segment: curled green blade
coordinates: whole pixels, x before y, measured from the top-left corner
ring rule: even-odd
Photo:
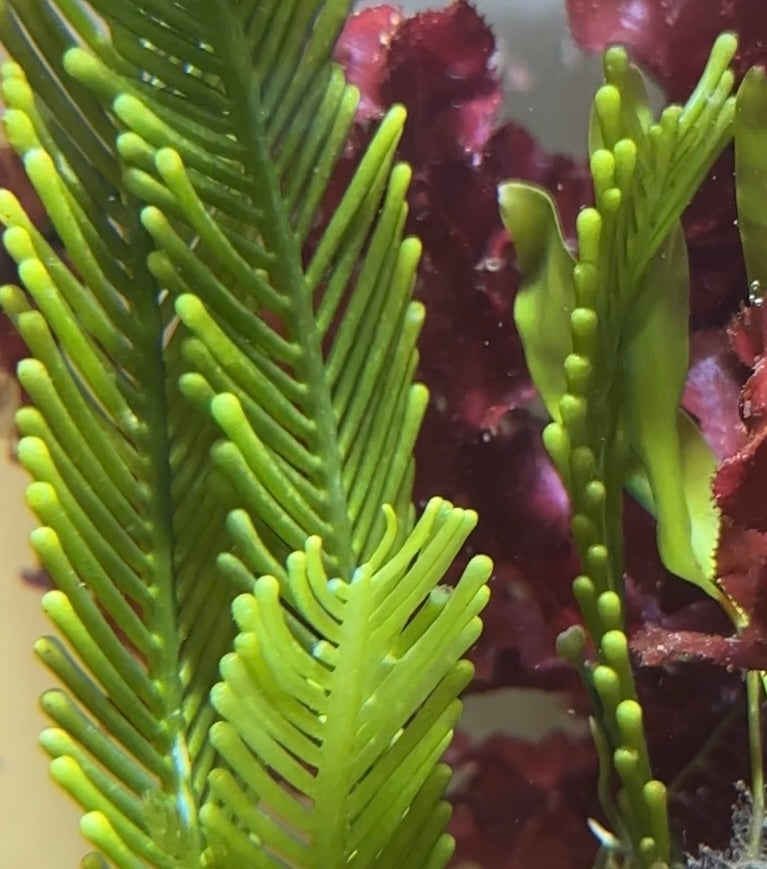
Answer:
[[[562,363],[572,346],[570,318],[574,305],[572,275],[575,259],[566,247],[556,207],[547,191],[534,185],[518,182],[509,182],[499,187],[499,201],[503,222],[515,245],[519,268],[524,277],[515,299],[514,318],[523,343],[527,366],[549,413],[556,420],[559,416],[559,402],[565,391],[565,379]]]
[[[652,511],[658,522],[657,534],[659,551],[665,567],[700,587],[717,598],[720,593],[711,578],[714,572],[714,549],[718,533],[719,517],[710,492],[710,482],[717,462],[698,428],[679,406],[688,366],[688,341],[689,279],[686,248],[681,228],[677,227],[664,247],[651,264],[638,294],[642,302],[632,312],[632,321],[638,325],[631,331],[623,356],[623,405],[629,439],[646,472],[652,494]]]
[[[739,230],[745,259],[751,297],[762,298],[767,287],[767,77],[763,69],[754,67],[746,75],[737,94],[734,126],[736,171],[735,176]]]

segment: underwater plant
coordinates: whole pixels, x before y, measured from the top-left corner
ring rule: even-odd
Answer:
[[[31,542],[55,586],[42,605],[61,635],[40,640],[35,651],[64,684],[41,699],[53,725],[40,736],[55,778],[84,809],[81,830],[99,850],[82,865],[153,866],[441,866],[448,858],[445,751],[473,668],[460,657],[478,636],[491,564],[474,556],[451,588],[441,580],[476,521],[476,515],[435,497],[416,519],[411,502],[412,451],[427,395],[412,379],[423,308],[410,300],[420,244],[403,236],[409,169],[392,161],[405,113],[395,106],[380,125],[332,214],[318,224],[318,212],[353,117],[358,96],[329,58],[347,3],[106,3],[73,3],[0,6],[0,36],[14,60],[3,67],[6,130],[67,256],[58,256],[9,190],[0,194],[4,241],[23,286],[4,285],[0,299],[31,354],[18,365],[18,378],[31,402],[18,412],[18,460],[34,477],[26,500],[42,522]]]
[[[495,557],[496,590],[485,618],[487,628],[477,651],[481,690],[513,684],[563,690],[567,705],[582,710],[585,702],[553,659],[554,636],[574,620],[567,587],[578,570],[567,547],[569,512],[535,444],[541,416],[530,393],[515,331],[506,328],[516,289],[515,256],[488,212],[488,191],[505,178],[526,177],[547,188],[559,204],[568,247],[575,249],[575,216],[592,199],[577,162],[544,154],[518,126],[487,124],[495,97],[487,31],[464,3],[405,19],[388,6],[363,11],[347,27],[337,53],[368,96],[367,113],[394,94],[423,126],[408,134],[401,151],[413,163],[416,183],[412,207],[423,212],[416,229],[424,232],[427,265],[419,290],[438,319],[437,328],[422,340],[422,370],[438,401],[428,410],[422,452],[458,494],[480,509],[480,544]],[[710,172],[702,168],[731,137],[731,126],[722,139],[687,151],[683,169],[699,175],[686,194],[704,184],[683,222],[692,268],[689,304],[693,330],[688,367],[686,320],[679,315],[662,348],[673,349],[686,382],[683,394],[667,403],[667,413],[676,420],[679,400],[701,427],[706,441],[686,421],[687,458],[695,457],[700,472],[690,475],[709,526],[701,537],[713,598],[679,582],[653,554],[653,523],[630,501],[625,503],[626,611],[629,638],[653,765],[667,782],[676,855],[697,849],[699,842],[726,844],[736,779],[748,776],[748,739],[738,667],[760,669],[762,641],[754,607],[764,549],[748,519],[738,529],[723,500],[723,474],[732,463],[753,491],[744,507],[755,510],[761,479],[746,451],[738,404],[745,377],[741,362],[753,368],[761,355],[758,308],[743,311],[749,325],[733,325],[737,357],[723,327],[749,294],[735,219],[735,194],[728,198],[727,152]],[[539,746],[499,733],[481,746],[463,748],[468,780],[456,793],[458,853],[468,866],[584,866],[592,864],[576,819],[599,814],[589,796],[597,790],[572,736],[545,737]],[[688,37],[701,64],[720,23],[743,32],[732,66],[740,76],[759,55],[760,29],[736,7],[719,15],[714,9]],[[581,16],[602,16],[604,41],[630,41],[630,8],[609,6],[627,27],[610,38],[610,9],[583,4]],[[469,370],[448,376],[447,348],[457,343],[472,361]],[[752,618],[736,639],[726,612],[734,610],[718,583]],[[680,58],[655,34],[645,44],[658,50],[641,58]],[[724,458],[716,479],[721,526],[709,497],[708,476]],[[569,255],[562,282],[566,288],[574,261]],[[561,380],[564,351],[552,368]],[[663,386],[665,357],[655,359]],[[642,22],[657,26],[662,19],[648,15]],[[611,258],[626,256],[619,244]],[[633,492],[643,495],[634,473]],[[682,95],[694,88],[688,77]],[[722,107],[732,117],[733,101]],[[651,506],[645,481],[644,504]]]
[[[42,601],[60,636],[41,640],[35,650],[64,685],[41,699],[53,725],[40,737],[54,777],[85,809],[81,828],[97,849],[83,866],[444,866],[513,867],[758,866],[765,860],[761,725],[765,639],[761,604],[767,528],[762,492],[763,220],[767,91],[752,33],[718,37],[702,76],[703,60],[721,29],[743,30],[747,4],[701,20],[696,53],[669,106],[654,121],[639,73],[620,41],[652,72],[680,59],[663,41],[633,43],[620,5],[567,4],[576,37],[604,54],[605,83],[594,100],[587,165],[542,151],[520,126],[496,124],[501,92],[491,32],[466,1],[408,18],[392,5],[351,12],[347,2],[3,0],[0,37],[13,59],[3,69],[5,128],[40,202],[21,183],[0,194],[5,246],[19,275],[0,290],[0,301],[24,341],[18,458],[34,477],[27,500],[42,522],[31,541],[55,587]],[[591,720],[593,743],[554,732],[535,746],[501,734],[480,745],[451,737],[461,709],[458,695],[473,680],[475,690],[529,684],[556,691]],[[732,254],[735,189],[708,232],[729,224],[722,310],[700,299],[702,239],[683,212],[734,135],[739,243]],[[721,837],[746,770],[751,791],[737,803],[731,844]],[[6,365],[21,351],[4,338]],[[748,754],[718,757],[729,742]]]

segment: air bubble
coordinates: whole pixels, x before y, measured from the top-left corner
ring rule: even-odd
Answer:
[[[478,270],[483,270],[492,273],[499,272],[504,266],[504,258],[489,256],[481,260],[477,267]]]

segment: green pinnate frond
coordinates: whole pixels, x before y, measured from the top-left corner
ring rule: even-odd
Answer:
[[[243,435],[215,448],[213,461],[247,505],[266,557],[280,562],[311,533],[321,534],[330,566],[346,577],[366,558],[380,529],[380,504],[394,503],[404,530],[408,525],[412,448],[426,402],[423,389],[409,387],[416,361],[415,345],[423,313],[409,298],[421,247],[415,240],[402,240],[409,169],[391,165],[405,116],[397,107],[384,119],[338,204],[307,252],[304,243],[322,215],[318,211],[350,123],[358,95],[327,62],[309,78],[305,72],[326,17],[338,21],[338,4],[317,4],[315,30],[304,33],[305,43],[290,41],[275,70],[263,81],[255,22],[240,4],[219,4],[232,26],[217,28],[210,6],[191,6],[184,35],[206,45],[212,60],[202,71],[216,96],[227,103],[228,130],[206,144],[171,116],[130,78],[119,76],[79,49],[67,54],[66,69],[108,99],[113,111],[129,129],[119,140],[126,186],[150,203],[141,218],[157,249],[148,261],[152,273],[178,297],[177,312],[194,338],[185,343],[184,356],[194,371],[181,384],[188,398],[220,415],[225,403],[209,404],[217,392],[237,396],[237,419],[230,408],[219,421],[227,433],[233,424]],[[204,112],[210,93],[194,88],[184,95],[190,105]],[[283,17],[274,5],[270,27]],[[272,562],[260,564],[255,572],[275,569]],[[222,66],[215,57],[237,58]]]
[[[44,608],[66,642],[45,637],[35,649],[68,690],[47,692],[41,702],[56,726],[40,738],[53,759],[52,774],[89,813],[83,827],[101,836],[107,817],[116,837],[111,846],[162,867],[197,852],[196,811],[215,755],[205,735],[214,715],[208,695],[217,675],[216,658],[229,646],[233,632],[227,616],[233,591],[215,570],[215,559],[224,544],[223,511],[206,490],[207,456],[214,429],[203,420],[184,426],[171,387],[180,358],[165,338],[173,314],[145,262],[149,249],[136,204],[112,179],[87,172],[80,178],[65,155],[72,142],[58,127],[42,100],[34,100],[20,66],[5,65],[6,128],[66,250],[66,264],[35,229],[10,192],[0,193],[5,247],[17,263],[24,288],[3,286],[0,299],[34,355],[19,366],[19,378],[34,404],[19,411],[19,459],[35,478],[26,499],[44,526],[32,533],[32,545],[59,589],[44,598]],[[153,835],[145,803],[150,793],[173,808],[180,832],[172,852]],[[112,145],[113,176],[118,150]],[[82,138],[76,145],[91,148]]]
[[[293,814],[298,841],[313,842],[308,865],[331,866],[356,852],[355,865],[443,865],[447,855],[444,751],[471,668],[456,662],[477,635],[490,562],[473,560],[455,590],[435,589],[473,524],[474,516],[435,501],[413,530],[412,450],[428,396],[413,380],[423,309],[410,298],[421,245],[403,237],[410,170],[393,164],[405,113],[395,106],[380,126],[344,190],[329,189],[352,122],[358,96],[328,57],[349,5],[345,2],[159,2],[9,2],[0,3],[0,35],[16,60],[5,67],[6,128],[66,250],[66,261],[55,253],[8,193],[0,193],[0,215],[24,288],[2,287],[0,299],[31,349],[18,374],[34,403],[19,414],[21,460],[36,478],[27,499],[44,524],[32,541],[59,588],[43,601],[62,638],[41,639],[36,651],[66,686],[42,698],[55,725],[41,737],[55,777],[85,809],[82,831],[117,867],[273,865],[274,854],[304,859],[244,776],[259,749],[276,731],[288,742],[260,758],[283,776],[270,785],[276,811],[300,804],[285,782],[311,799],[323,821]],[[214,695],[217,711],[230,721],[211,730],[216,712],[209,693],[235,630],[228,611],[237,587],[266,602],[258,634],[245,624]],[[285,662],[266,655],[256,683],[241,682],[235,708],[221,701],[236,679],[232,667],[253,635],[260,649],[282,649]],[[230,733],[248,745],[241,771],[213,733]],[[234,721],[239,702],[264,717]],[[308,658],[316,662],[311,679],[295,664]],[[95,853],[83,865],[104,865]]]
[[[477,518],[473,514],[436,499],[429,504],[409,536],[400,545],[394,512],[387,507],[387,532],[369,561],[358,567],[350,583],[326,577],[319,538],[314,537],[288,559],[286,581],[267,576],[254,581],[252,593],[238,597],[233,606],[239,629],[234,652],[222,661],[223,682],[213,690],[213,700],[225,721],[213,726],[212,741],[234,774],[222,768],[211,775],[211,801],[202,809],[201,820],[211,843],[235,849],[239,857],[215,865],[298,866],[422,867],[445,865],[453,847],[443,831],[447,806],[441,800],[447,776],[437,762],[447,746],[460,709],[457,695],[471,678],[472,667],[458,658],[478,637],[481,627],[477,616],[486,603],[490,561],[480,556],[471,561],[454,589],[438,585]],[[280,601],[281,587],[291,604],[286,614]]]
[[[501,212],[517,247],[525,277],[515,303],[515,316],[531,371],[556,425],[545,436],[566,482],[578,487],[569,453],[577,444],[590,450],[591,459],[582,454],[585,485],[595,477],[605,481],[610,502],[605,517],[619,518],[618,489],[623,481],[657,518],[659,550],[667,568],[720,597],[712,578],[719,519],[708,486],[716,462],[699,432],[679,407],[688,363],[687,319],[689,285],[685,247],[678,228],[679,217],[731,133],[734,109],[733,78],[728,66],[735,49],[735,38],[726,34],[717,41],[701,81],[685,106],[669,106],[652,122],[641,77],[621,49],[610,49],[605,56],[605,83],[595,97],[590,130],[590,157],[596,205],[577,216],[578,256],[575,260],[564,245],[553,205],[545,192],[516,182],[501,186]],[[622,569],[615,546],[609,567],[613,585],[621,581]],[[581,523],[606,521],[585,511]],[[579,512],[580,492],[570,489]],[[620,526],[614,523],[612,537],[619,540]]]

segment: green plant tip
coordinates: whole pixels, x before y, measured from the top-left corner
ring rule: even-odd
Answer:
[[[628,664],[629,657],[628,652],[628,642],[625,634],[620,630],[613,629],[609,631],[603,636],[600,644],[604,655],[608,662],[613,666],[624,666]]]
[[[606,145],[611,148],[620,140],[620,128],[621,94],[619,88],[613,84],[608,83],[597,89],[594,100],[594,107],[598,117]]]
[[[582,488],[588,484],[593,478],[595,471],[595,460],[593,452],[588,446],[577,446],[572,451],[570,459],[572,473],[574,481],[576,487]]]
[[[588,548],[586,555],[586,561],[591,570],[595,572],[603,572],[608,563],[608,550],[604,544],[594,544]]]
[[[637,753],[633,748],[622,746],[614,750],[613,757],[615,767],[624,784],[628,788],[635,787],[641,784],[638,780],[639,768],[639,757]]]
[[[602,228],[602,218],[597,209],[589,207],[582,210],[576,218],[576,228],[579,246],[579,258],[581,262],[597,264],[599,260],[599,251]]]
[[[23,154],[37,147],[39,143],[33,125],[25,112],[14,109],[8,109],[3,116],[3,120],[6,136],[10,144],[18,153]]]
[[[735,57],[738,47],[738,37],[734,32],[728,31],[719,35],[715,41],[711,53],[711,62],[722,68],[728,67]]]
[[[241,426],[246,422],[245,417],[240,403],[237,397],[231,393],[220,393],[211,400],[210,407],[211,412],[214,418],[222,427],[224,431],[241,430]]]
[[[658,855],[655,839],[649,836],[645,836],[640,840],[639,847],[639,851],[641,856],[645,862],[650,864],[654,863]]]
[[[89,73],[93,74],[100,71],[100,65],[96,59],[87,51],[77,46],[68,49],[64,52],[63,59],[64,67],[69,74],[81,81],[85,81]]]
[[[3,285],[0,289],[0,305],[8,316],[12,318],[17,317],[29,309],[28,303],[25,294],[17,287],[13,285]],[[17,367],[17,376],[18,374],[18,365]],[[23,364],[20,361],[19,365]]]
[[[623,740],[625,744],[639,752],[644,751],[644,740],[642,718],[642,710],[640,705],[635,699],[626,699],[619,704],[616,710],[616,721]]]
[[[151,118],[151,114],[140,100],[129,94],[122,93],[115,98],[112,105],[113,109],[120,119],[129,127],[136,127],[141,125],[140,122]]]
[[[610,187],[602,192],[599,198],[600,209],[607,214],[612,215],[616,214],[620,208],[623,200],[623,195],[621,190],[617,187]]]
[[[41,555],[51,550],[58,549],[59,545],[59,540],[54,530],[46,526],[43,526],[33,529],[29,536],[30,543],[36,552]]]
[[[605,630],[617,629],[621,626],[623,617],[623,610],[620,596],[613,591],[608,590],[601,593],[597,600],[597,608],[600,618]]]
[[[610,667],[602,664],[595,666],[592,674],[592,678],[594,686],[602,702],[611,716],[612,716],[617,705],[620,701],[620,680],[617,673]]]
[[[49,454],[46,445],[40,438],[32,436],[21,437],[16,450],[17,456],[23,465],[29,462],[36,463],[43,459],[49,458]]]
[[[253,630],[257,622],[257,609],[258,605],[253,595],[245,593],[237,596],[232,603],[232,613],[240,629],[244,631]]]
[[[156,207],[151,205],[142,209],[140,215],[141,222],[145,229],[153,235],[156,235],[168,229],[169,225],[162,211]]]
[[[593,602],[595,599],[595,589],[593,581],[589,576],[581,574],[573,580],[573,593],[580,601],[581,597],[585,599],[590,598]]]
[[[582,430],[588,410],[588,403],[583,397],[567,393],[560,399],[560,411],[565,425],[571,437]]]
[[[134,132],[128,131],[120,134],[117,138],[116,142],[118,151],[123,158],[130,162],[144,162],[149,160],[153,160],[156,152],[143,138]]]
[[[614,185],[615,177],[616,161],[612,151],[604,148],[595,151],[591,156],[590,167],[594,185],[595,191],[598,194],[610,187]]]
[[[580,354],[571,353],[565,358],[564,363],[565,375],[569,392],[579,396],[584,396],[589,388],[593,371],[593,367],[589,358]]]
[[[27,487],[26,494],[26,501],[31,510],[35,512],[44,511],[55,506],[58,502],[55,490],[49,483],[43,482],[33,482]]]
[[[267,602],[276,600],[279,596],[280,590],[280,586],[279,581],[274,577],[269,575],[260,577],[255,584],[253,594],[256,600],[260,602]]]
[[[596,312],[589,308],[578,307],[572,311],[570,319],[573,341],[576,352],[589,358],[594,358],[597,349],[598,319]]]
[[[192,327],[192,323],[196,325],[206,316],[205,308],[203,304],[197,296],[190,294],[184,294],[179,296],[175,303],[175,308],[176,312],[186,325]]]
[[[4,78],[2,82],[2,94],[8,107],[28,112],[32,111],[34,106],[34,94],[24,78],[16,77]]]
[[[33,147],[24,156],[23,160],[25,170],[33,181],[45,184],[56,184],[57,179],[53,162],[47,152],[40,147]]]
[[[155,165],[159,173],[166,179],[178,176],[183,175],[184,171],[184,166],[181,157],[175,149],[169,148],[161,148],[155,155]]]
[[[41,292],[50,286],[50,278],[42,262],[38,259],[27,259],[19,264],[18,269],[19,275],[25,285],[33,292]]]
[[[34,258],[35,254],[30,235],[27,230],[19,226],[10,226],[3,234],[3,244],[10,255],[18,263],[22,263],[24,260]]]
[[[655,804],[659,805],[666,802],[667,798],[667,789],[664,783],[658,780],[650,780],[643,786],[643,794],[648,804]]]
[[[572,488],[569,484],[570,473],[569,469],[570,464],[571,441],[567,429],[560,423],[554,422],[545,427],[542,434],[543,443],[545,448],[558,470],[567,487]]]
[[[6,60],[0,66],[0,74],[4,78],[9,78],[23,76],[23,72],[21,66],[14,61]]]
[[[606,78],[611,81],[620,76],[624,75],[628,69],[629,63],[628,53],[624,47],[619,45],[609,46],[604,54],[603,63]]]
[[[573,268],[573,278],[576,300],[578,307],[582,310],[591,310],[595,305],[599,288],[599,273],[597,268],[593,264],[580,262]]]
[[[626,191],[630,188],[633,182],[637,159],[637,146],[633,139],[627,138],[623,138],[615,144],[613,152],[615,159],[615,176],[617,185],[621,190]]]
[[[576,666],[581,664],[586,643],[586,635],[584,629],[579,625],[573,625],[559,633],[556,639],[556,651],[558,656]]]
[[[599,480],[592,480],[585,486],[583,494],[583,504],[585,509],[593,516],[598,516],[601,512],[606,502],[607,494],[606,488],[603,482]]]
[[[213,397],[215,394],[210,386],[203,376],[196,373],[191,372],[183,374],[179,380],[179,388],[182,394],[195,405],[206,410],[208,410]]]
[[[570,521],[571,532],[575,541],[579,548],[584,549],[595,543],[597,535],[595,523],[589,517],[582,513],[575,513]]]

